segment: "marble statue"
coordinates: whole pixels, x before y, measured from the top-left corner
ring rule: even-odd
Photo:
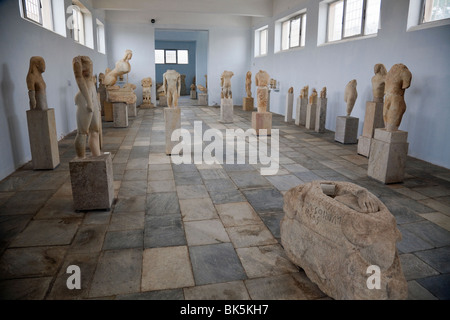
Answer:
[[[309,98],[309,104],[313,104],[317,103],[317,96],[318,96],[317,92],[315,88],[313,88],[311,96]]]
[[[255,76],[255,83],[257,87],[266,87],[268,86],[270,81],[270,77],[269,75],[266,71],[260,70]]]
[[[178,99],[180,95],[181,85],[181,77],[179,73],[174,70],[167,70],[163,75],[163,85],[165,94],[167,98],[168,107],[177,107],[178,105]]]
[[[141,80],[141,83],[143,95],[143,104],[151,104],[151,95],[152,79],[149,77],[148,77]]]
[[[45,72],[45,62],[43,58],[39,56],[33,56],[30,60],[29,70],[26,79],[28,89],[30,108],[32,110],[47,110],[48,108],[46,94],[46,84],[42,76],[42,73]]]
[[[197,90],[196,89],[196,85],[195,84],[191,84],[190,89],[193,91]]]
[[[293,87],[291,87],[288,89],[288,93],[293,94]]]
[[[73,68],[74,74],[79,90],[75,97],[75,103],[77,107],[77,126],[78,128],[75,140],[75,145],[76,153],[79,158],[85,158],[86,146],[86,138],[88,138],[89,148],[93,156],[101,156],[99,133],[101,129],[100,109],[99,102],[93,79],[93,64],[90,58],[86,56],[78,56],[73,59]]]
[[[373,100],[375,102],[383,102],[385,91],[385,79],[387,72],[386,67],[382,64],[376,64],[374,67],[374,71],[375,75],[372,77],[371,82],[372,82]]]
[[[325,99],[326,97],[327,91],[326,87],[323,87],[320,93],[320,97],[321,99]]]
[[[198,89],[202,92],[206,94],[207,92],[207,88],[199,84],[198,86],[197,84]]]
[[[260,70],[255,76],[255,83],[257,87],[257,108],[259,113],[268,111],[267,110],[267,106],[269,97],[268,94],[268,86],[270,82],[270,78],[269,74],[265,71]]]
[[[231,79],[234,74],[232,71],[224,71],[221,76],[221,85],[222,89],[221,94],[221,98],[224,99],[232,98],[231,81]]]
[[[344,98],[344,100],[347,104],[346,113],[347,111],[347,117],[349,117],[353,109],[355,102],[357,98],[357,93],[356,86],[357,88],[357,83],[356,79],[352,79],[354,80],[350,80],[345,89]]]
[[[406,110],[406,104],[404,98],[405,90],[411,86],[412,75],[408,68],[403,64],[395,64],[388,72],[385,79],[385,99],[383,111],[383,115],[386,131],[397,131],[402,119],[403,115]]]
[[[308,99],[309,91],[309,86],[305,86],[301,89],[300,96],[301,99],[304,98]]]
[[[185,74],[181,74],[180,77],[181,84],[180,89],[180,95],[187,95],[186,86],[186,82],[185,80],[186,76]]]
[[[125,55],[122,59],[116,62],[115,66],[116,67],[108,72],[108,68],[105,74],[105,79],[104,84],[108,87],[113,86],[117,82],[117,78],[124,75],[129,73],[131,69],[131,66],[129,62],[131,60],[132,56],[132,51],[130,50],[126,50]]]
[[[252,82],[251,78],[252,74],[251,71],[248,71],[246,74],[245,86],[246,94],[247,94],[247,98],[251,98],[252,96],[251,88]]]

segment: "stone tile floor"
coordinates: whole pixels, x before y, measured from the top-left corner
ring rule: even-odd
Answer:
[[[75,212],[73,208],[68,162],[75,157],[73,133],[58,143],[62,163],[52,171],[33,171],[30,162],[0,182],[0,299],[170,299],[233,299],[237,300],[256,299],[265,300],[330,299],[288,260],[280,244],[279,222],[283,216],[283,194],[293,186],[317,179],[350,181],[369,189],[387,205],[396,219],[403,238],[398,245],[403,270],[409,285],[409,299],[450,299],[450,171],[413,158],[408,158],[405,181],[399,184],[385,185],[366,176],[368,159],[356,154],[356,145],[345,145],[335,142],[333,131],[320,134],[292,124],[286,124],[281,116],[273,114],[273,127],[280,132],[279,145],[280,167],[276,175],[263,177],[260,173],[261,164],[173,164],[165,154],[163,116],[162,108],[139,110],[137,118],[130,118],[129,128],[113,128],[112,123],[103,123],[103,150],[112,153],[116,201],[110,211]],[[219,107],[182,106],[182,127],[193,133],[194,121],[202,121],[203,129],[216,128],[221,130],[251,127],[251,113],[235,107],[234,124],[219,124]],[[78,265],[81,270],[82,290],[68,290],[66,285],[68,265]],[[182,99],[182,103],[190,104],[190,100]]]

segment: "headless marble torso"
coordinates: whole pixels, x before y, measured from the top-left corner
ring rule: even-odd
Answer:
[[[181,86],[181,78],[179,73],[174,70],[167,70],[163,75],[163,83],[165,94],[166,92],[168,106],[171,107],[177,107],[178,105],[178,98],[180,94]]]
[[[46,84],[42,76],[42,73],[45,72],[45,62],[43,58],[37,56],[30,59],[30,64],[29,71],[27,75],[26,79],[28,90],[30,105],[30,110],[47,110],[48,108],[46,94]]]
[[[371,82],[372,82],[373,100],[375,102],[383,102],[385,91],[385,79],[387,72],[385,66],[382,64],[376,64],[374,67],[374,71],[375,75],[372,77]]]
[[[252,97],[251,86],[252,82],[251,78],[252,74],[249,70],[246,75],[246,79],[245,86],[247,97],[250,98]]]
[[[347,113],[347,117],[349,117],[352,111],[357,98],[357,89],[356,91],[357,81],[353,78],[347,85],[345,89],[344,100],[347,104],[346,111]]]
[[[234,74],[233,72],[229,71],[225,71],[222,73],[221,80],[222,91],[221,94],[221,98],[232,98],[231,83],[231,78]]]

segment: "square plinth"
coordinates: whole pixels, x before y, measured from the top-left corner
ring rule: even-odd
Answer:
[[[108,101],[104,101],[103,109],[104,119],[105,122],[112,122],[114,121],[113,110],[113,105],[112,103]]]
[[[357,137],[359,121],[359,118],[348,116],[338,116],[336,122],[335,141],[345,144],[353,144],[357,143]]]
[[[190,93],[190,98],[193,99],[197,99],[197,92],[195,90],[191,90]]]
[[[374,138],[372,140],[369,157],[368,170],[368,176],[385,184],[402,182],[404,178],[405,168],[409,144],[405,141],[402,141],[405,137],[405,132],[403,131],[390,132],[386,135],[384,132],[377,135],[377,132],[385,129],[375,129],[375,136],[380,136],[384,138],[388,137],[391,142],[381,140]],[[392,142],[393,141],[401,141],[403,142]]]
[[[208,94],[200,93],[198,95],[198,105],[205,106],[209,105],[208,104]]]
[[[372,143],[373,138],[362,136],[361,136],[358,138],[357,153],[360,155],[367,157],[369,157],[370,153],[371,141]]]
[[[221,98],[220,114],[220,118],[219,122],[224,123],[232,123],[233,121],[233,100],[229,98],[225,99],[226,98],[222,99]]]
[[[74,205],[75,210],[84,211],[102,209],[110,209],[114,199],[113,170],[111,153],[106,153],[97,157],[89,157],[82,159],[77,158],[69,162],[70,175]]]
[[[254,98],[252,97],[244,97],[243,100],[243,111],[253,111],[254,109]]]
[[[172,133],[177,129],[181,129],[181,110],[178,106],[174,108],[164,108],[165,130],[165,135],[166,155],[172,154],[172,148],[180,142],[178,141],[171,141]]]
[[[317,104],[309,104],[307,105],[306,114],[306,119],[305,128],[307,129],[314,130],[315,128],[316,118]]]
[[[325,132],[326,115],[327,111],[327,98],[318,98],[318,100],[316,110],[316,116],[315,131],[320,133]]]
[[[299,97],[297,101],[296,115],[295,124],[305,126],[306,124],[306,115],[307,111],[308,99],[306,98],[301,98]]]
[[[256,132],[257,135],[271,135],[272,123],[272,113],[268,112],[253,112],[252,115],[252,127]],[[260,131],[264,129],[267,131]]]
[[[373,137],[375,129],[384,127],[383,112],[383,102],[374,102],[370,101],[366,103],[366,110],[364,120],[363,130],[362,135],[366,137]]]
[[[150,109],[156,107],[151,103],[144,103],[140,105],[139,108],[144,109]]]
[[[293,103],[294,97],[293,93],[288,93],[286,97],[285,116],[285,122],[290,122],[294,120],[293,115]]]
[[[54,109],[49,109],[45,110],[29,110],[26,112],[32,160],[33,168],[34,170],[49,169],[53,169],[58,166],[60,162],[57,135]]]
[[[167,105],[167,97],[165,96],[159,96],[159,101],[158,105],[162,107],[166,107]]]
[[[128,106],[126,103],[120,102],[115,102],[114,101],[113,106],[114,126],[119,128],[128,127]]]
[[[137,110],[136,103],[134,103],[126,105],[128,106],[128,117],[136,117],[137,115]]]

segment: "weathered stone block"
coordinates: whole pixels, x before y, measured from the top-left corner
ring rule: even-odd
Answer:
[[[137,111],[136,102],[126,105],[128,106],[128,117],[136,117],[137,115]]]
[[[118,127],[120,128],[124,127],[128,127],[128,106],[126,103],[120,102],[116,102],[114,103],[113,104],[114,126],[114,127]]]
[[[53,108],[45,110],[29,110],[26,112],[32,160],[33,168],[34,170],[47,169],[53,169],[58,166],[60,162],[58,145],[54,110]]]
[[[243,100],[243,111],[253,111],[254,109],[254,98],[252,97],[244,97]]]
[[[220,114],[220,118],[219,122],[224,123],[232,123],[233,121],[233,100],[230,98],[223,98],[222,100],[221,98]]]
[[[107,209],[111,208],[114,198],[113,172],[112,159],[110,153],[104,153],[103,155],[96,157],[90,157],[82,159],[77,158],[70,161],[69,164],[71,184],[75,210],[86,211],[86,210]]]
[[[286,97],[285,116],[285,122],[290,122],[294,120],[293,115],[293,101],[294,97],[293,93],[288,93]]]
[[[281,242],[289,259],[302,268],[310,280],[317,284],[322,291],[334,299],[346,299],[353,300],[406,299],[408,290],[406,280],[403,274],[395,243],[401,240],[401,235],[396,225],[396,220],[383,203],[367,190],[349,182],[314,181],[291,189],[284,195],[284,216],[280,224]],[[379,267],[379,288],[374,288],[371,276],[374,271],[367,271],[374,266]]]
[[[165,130],[166,155],[172,154],[172,148],[180,142],[177,141],[171,141],[171,137],[173,132],[177,129],[181,129],[181,109],[178,107],[174,108],[164,108]]]
[[[316,113],[315,131],[320,133],[325,132],[326,115],[327,111],[327,98],[318,98]]]
[[[271,135],[272,123],[272,113],[268,112],[252,112],[252,127],[256,132],[257,135],[261,135],[265,134],[262,131],[260,132],[261,129],[267,129],[266,133],[267,135]]]
[[[383,129],[375,129],[374,137],[372,140],[369,157],[368,170],[368,176],[386,184],[393,183],[398,183],[403,181],[405,172],[405,168],[409,144],[407,142],[407,132],[403,131],[396,131],[390,132]]]
[[[315,104],[309,104],[307,105],[306,114],[306,119],[305,128],[307,129],[314,130],[315,128],[316,118],[317,104],[313,103]]]
[[[373,139],[373,138],[362,136],[360,136],[358,140],[357,153],[366,157],[369,157],[371,144]]]
[[[109,122],[113,122],[114,120],[113,111],[113,107],[112,103],[108,101],[104,101],[104,121]]]
[[[197,99],[197,92],[194,90],[190,90],[190,98],[193,99]]]
[[[359,121],[359,118],[348,116],[338,116],[336,120],[335,140],[344,144],[353,144],[357,143],[357,137]]]
[[[204,106],[208,106],[208,94],[200,93],[198,95],[198,105]]]
[[[384,128],[383,111],[383,102],[374,102],[370,101],[366,103],[366,110],[364,120],[363,130],[362,135],[366,137],[373,137],[375,129],[380,128]]]

